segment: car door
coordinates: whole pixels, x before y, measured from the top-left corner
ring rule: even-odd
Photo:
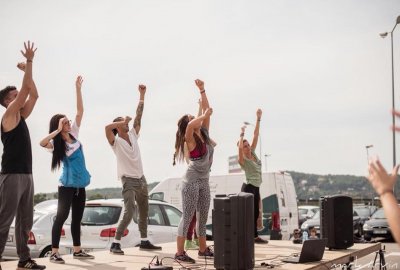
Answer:
[[[176,208],[168,205],[162,205],[163,208],[165,216],[168,221],[170,234],[170,242],[173,241],[175,241],[178,234],[178,228],[182,214],[182,212]]]
[[[165,218],[161,208],[160,209],[160,204],[149,204],[148,221],[148,227],[147,231],[148,237],[153,243],[163,243],[170,242],[171,240],[171,232],[167,222]]]

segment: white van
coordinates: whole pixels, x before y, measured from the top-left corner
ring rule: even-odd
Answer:
[[[272,236],[273,239],[279,239],[281,234],[283,239],[289,239],[290,235],[294,229],[298,228],[298,222],[297,199],[293,181],[289,173],[282,172],[275,173],[263,173],[263,182],[260,188],[260,193],[262,202],[263,214],[263,228],[259,233],[260,236]],[[207,234],[211,233],[212,219],[213,200],[216,194],[235,194],[241,191],[242,184],[244,183],[245,177],[243,173],[231,174],[215,176],[210,177],[211,202],[209,214],[207,222]],[[182,178],[167,178],[154,187],[150,193],[150,199],[157,200],[161,200],[174,205],[182,211],[182,200],[181,196]]]

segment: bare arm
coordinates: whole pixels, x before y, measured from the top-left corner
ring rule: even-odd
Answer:
[[[254,150],[256,149],[259,136],[259,130],[260,124],[262,113],[261,109],[258,109],[256,115],[257,113],[257,119],[254,131],[254,134],[251,146],[252,150]]]
[[[76,97],[77,113],[75,119],[75,121],[78,127],[80,127],[84,111],[82,95],[81,90],[83,80],[82,76],[78,76],[75,83],[76,89]]]
[[[201,99],[199,99],[198,103],[199,105],[197,117],[201,116],[203,113]]]
[[[64,124],[65,119],[66,120],[65,116],[63,119],[62,117],[59,121],[58,129],[54,131],[49,134],[44,138],[40,141],[40,146],[44,147],[45,148],[52,149],[53,147],[52,143],[51,145],[51,140],[55,137],[61,132]]]
[[[245,131],[245,127],[244,125],[241,129],[240,140],[239,138],[238,149],[238,163],[243,166],[244,165],[244,161],[243,146],[243,139]]]
[[[201,105],[203,112],[208,109],[210,108],[209,104],[205,90],[204,86],[204,82],[198,79],[196,79],[195,82],[196,85],[200,91],[201,97]],[[209,116],[208,118],[205,118],[202,123],[202,127],[207,128],[205,129],[209,130],[210,120]]]
[[[27,98],[30,92],[30,89],[33,83],[32,72],[32,64],[34,56],[36,49],[34,49],[34,43],[31,44],[28,40],[28,44],[24,43],[25,51],[26,52],[20,51],[26,59],[27,64],[26,65],[25,71],[21,88],[16,98],[8,105],[3,117],[3,121],[2,123],[5,131],[11,130],[16,124],[19,120],[19,113],[25,104]]]
[[[140,93],[140,96],[139,103],[136,110],[136,115],[135,117],[133,126],[136,132],[136,134],[139,134],[141,127],[141,120],[143,113],[144,105],[144,101],[146,90],[146,86],[144,85],[139,85],[138,89]]]
[[[379,160],[377,160],[370,162],[369,169],[370,174],[369,174],[368,178],[371,184],[380,197],[384,210],[386,218],[387,218],[392,234],[396,241],[400,244],[400,208],[396,199],[393,193],[393,189],[395,184],[397,180],[397,174],[399,169],[399,165],[394,167],[390,176],[382,165]]]
[[[115,141],[115,136],[113,132],[114,129],[128,125],[132,118],[128,116],[126,116],[124,120],[116,122],[114,122],[106,126],[105,129],[106,137],[110,145],[113,146]]]
[[[196,145],[196,143],[194,139],[194,130],[201,127],[204,120],[204,119],[209,118],[212,113],[212,108],[210,108],[206,110],[203,115],[192,120],[188,123],[185,134],[185,140],[187,144],[188,148],[189,151],[193,151]]]
[[[25,119],[27,119],[33,110],[39,96],[38,95],[37,89],[33,79],[32,79],[30,87],[29,86],[30,90],[28,99],[21,110],[21,116]],[[26,64],[24,63],[20,63],[16,66],[20,69],[25,72]]]

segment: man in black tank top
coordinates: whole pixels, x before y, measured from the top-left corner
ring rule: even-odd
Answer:
[[[15,216],[15,239],[17,250],[19,256],[18,269],[44,269],[47,267],[38,264],[30,258],[30,251],[28,245],[29,232],[31,231],[33,222],[33,203],[34,187],[32,173],[32,157],[30,136],[28,128],[25,121],[31,113],[36,103],[38,96],[37,90],[32,77],[32,65],[35,52],[34,45],[29,42],[24,44],[26,50],[21,52],[26,59],[26,63],[21,63],[17,65],[24,73],[23,83],[19,92],[14,86],[9,86],[0,91],[0,104],[6,108],[1,120],[1,140],[4,145],[1,164],[0,185],[0,257],[3,252],[8,236],[10,226]]]

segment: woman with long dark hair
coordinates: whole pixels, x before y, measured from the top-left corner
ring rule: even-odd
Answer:
[[[52,229],[52,253],[50,257],[50,262],[61,264],[65,263],[58,252],[62,227],[69,214],[72,206],[72,211],[71,232],[73,240],[73,250],[74,248],[73,258],[82,259],[93,259],[94,256],[87,254],[81,249],[80,236],[80,227],[84,209],[86,197],[85,188],[90,182],[90,175],[86,168],[82,145],[78,139],[79,131],[84,111],[81,90],[83,80],[81,76],[78,76],[75,83],[76,87],[77,109],[75,120],[72,124],[64,114],[56,114],[50,119],[49,134],[40,143],[41,146],[50,150],[52,154],[51,170],[54,171],[60,168],[62,163],[62,173],[59,180],[58,193],[58,205],[57,214]]]
[[[180,118],[176,135],[174,159],[174,166],[176,158],[179,162],[183,162],[185,158],[185,142],[189,155],[189,164],[183,179],[182,190],[182,204],[183,212],[178,229],[177,246],[177,252],[175,255],[175,259],[182,262],[195,263],[195,260],[188,256],[184,250],[185,239],[193,216],[196,212],[198,224],[197,230],[199,242],[199,246],[198,257],[213,257],[214,255],[210,248],[206,246],[206,224],[210,203],[209,175],[213,157],[214,145],[209,137],[209,127],[212,110],[209,106],[204,87],[204,82],[198,79],[194,81],[201,93],[202,115],[197,117],[187,114]]]

